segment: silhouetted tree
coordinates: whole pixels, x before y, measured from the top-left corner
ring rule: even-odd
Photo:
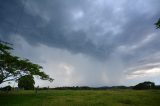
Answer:
[[[13,49],[10,44],[9,44],[5,42],[0,41],[0,84],[4,82],[16,80],[22,77],[23,76],[27,75],[31,75],[31,76],[35,75],[40,77],[40,79],[45,80],[53,81],[53,79],[48,76],[50,75],[48,75],[42,71],[41,72],[42,67],[40,65],[36,64],[35,64],[31,62],[27,59],[20,59],[20,57],[14,56],[12,55],[10,51],[13,50]]]
[[[160,28],[160,19],[155,23],[156,27],[156,28]]]
[[[154,82],[146,81],[147,82],[140,83],[134,86],[133,89],[141,90],[146,89],[153,89],[155,86]]]
[[[9,86],[6,86],[0,89],[2,91],[8,91],[6,92],[11,91],[12,88],[9,84]]]
[[[34,85],[35,83],[34,79],[32,75],[24,75],[26,76],[22,76],[22,77],[18,79],[18,86],[19,88],[23,88],[25,90],[33,90],[34,89]]]

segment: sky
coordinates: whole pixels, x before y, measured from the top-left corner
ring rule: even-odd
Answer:
[[[87,0],[0,0],[0,39],[12,43],[14,49],[12,52],[14,55],[29,59],[33,62],[43,66],[43,71],[55,79],[52,84],[47,81],[43,81],[35,77],[36,82],[35,86],[45,87],[46,86],[54,87],[67,86],[90,86],[94,87],[103,86],[111,86],[122,85],[131,86],[144,81],[152,81],[159,85],[160,83],[160,30],[156,28],[154,24],[160,17],[160,0]]]

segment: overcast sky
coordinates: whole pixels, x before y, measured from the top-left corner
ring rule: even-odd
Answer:
[[[43,66],[45,72],[55,79],[53,83],[50,83],[46,81],[42,81],[36,78],[36,85],[53,87],[60,86],[96,86],[133,85],[143,81],[153,81],[157,84],[160,84],[160,30],[155,28],[154,24],[160,17],[160,0],[87,0],[0,0],[0,39],[12,43],[14,48],[13,54],[21,57],[30,59],[33,62]]]

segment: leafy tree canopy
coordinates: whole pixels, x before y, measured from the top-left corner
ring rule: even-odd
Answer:
[[[33,75],[41,77],[39,78],[43,80],[48,80],[52,82],[54,80],[48,76],[50,75],[48,75],[42,71],[41,72],[42,67],[40,65],[36,64],[35,64],[31,62],[27,59],[21,59],[20,57],[14,56],[11,54],[11,50],[13,49],[11,46],[11,44],[1,41],[0,42],[0,84],[7,81],[11,81],[16,80],[22,77],[23,76],[28,75],[32,75],[33,77]]]
[[[141,90],[146,89],[153,89],[155,86],[154,82],[146,81],[141,83],[140,83],[134,86],[133,89]]]
[[[18,79],[18,87],[20,88],[24,88],[26,90],[30,90],[34,89],[34,85],[35,83],[34,79],[32,75],[24,75],[26,76],[22,76],[22,77]]]

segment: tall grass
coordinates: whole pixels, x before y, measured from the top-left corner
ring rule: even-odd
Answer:
[[[142,90],[138,91],[132,90],[47,90],[49,91],[41,90],[43,91],[38,91],[37,95],[35,92],[36,91],[18,91],[7,93],[0,93],[0,106],[159,106],[160,104],[160,91],[158,90]]]

